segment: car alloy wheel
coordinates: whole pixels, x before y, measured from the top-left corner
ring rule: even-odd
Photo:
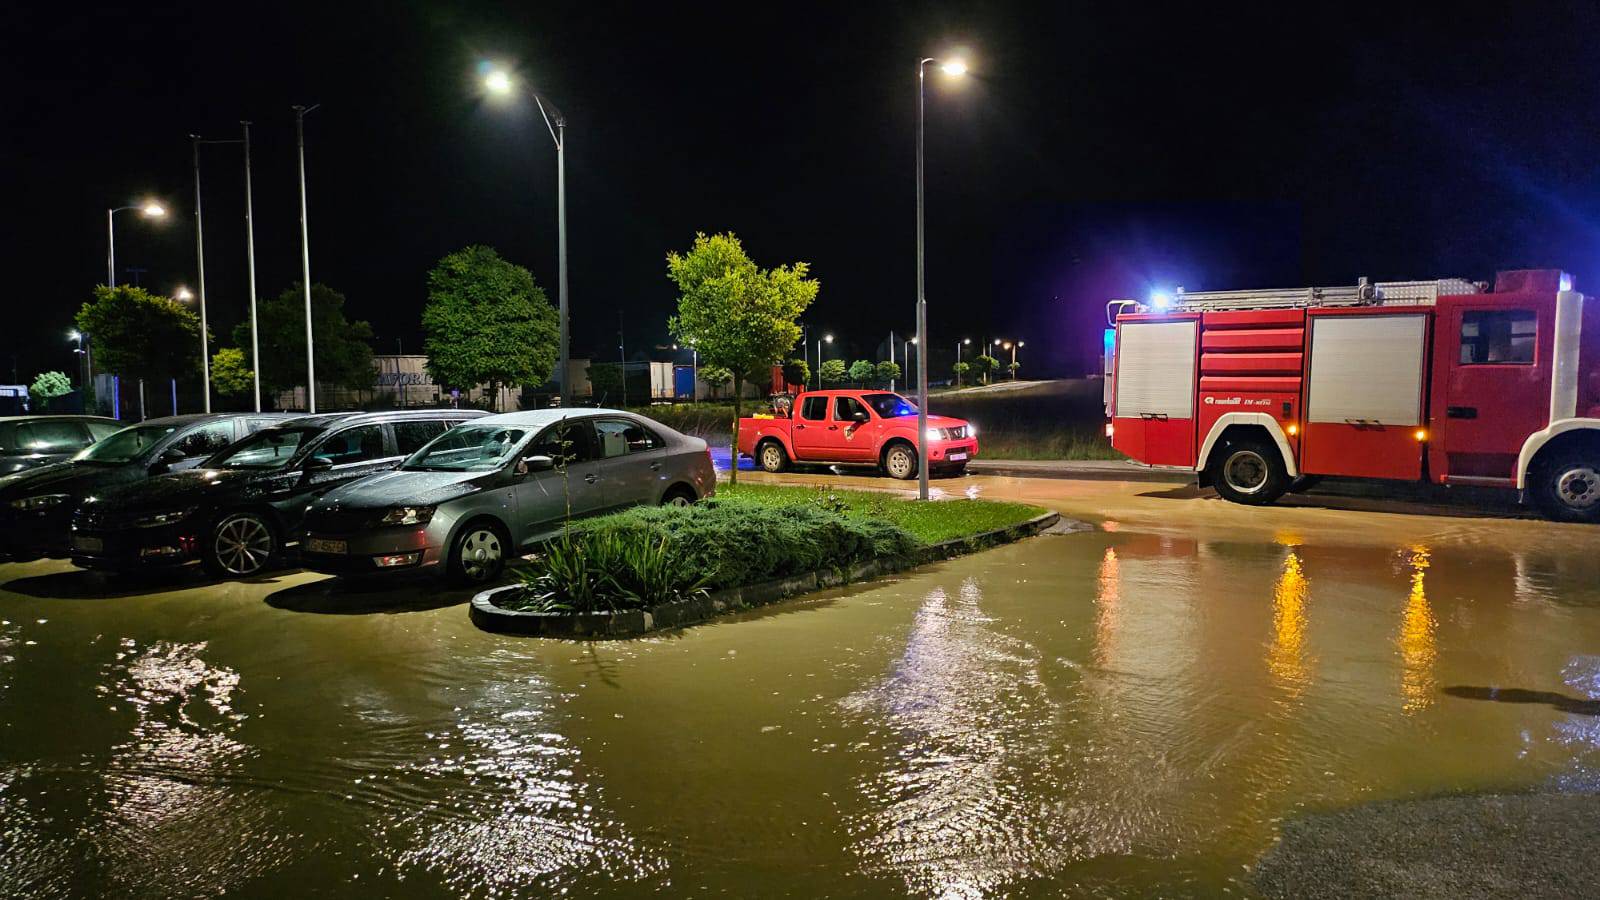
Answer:
[[[467,534],[460,544],[459,558],[461,570],[468,579],[474,581],[482,581],[498,573],[504,555],[500,536],[491,529],[484,527],[479,527]]]
[[[1223,475],[1229,487],[1239,494],[1248,495],[1256,494],[1264,489],[1270,479],[1270,468],[1265,458],[1254,449],[1241,448],[1230,455],[1223,467]]]
[[[1556,493],[1561,502],[1576,512],[1586,512],[1600,505],[1600,473],[1590,466],[1580,465],[1568,468],[1559,475],[1556,482]]]
[[[266,567],[274,552],[274,540],[270,527],[257,516],[250,514],[236,514],[227,517],[220,522],[214,533],[212,551],[219,567],[226,573],[232,575],[252,575]]]

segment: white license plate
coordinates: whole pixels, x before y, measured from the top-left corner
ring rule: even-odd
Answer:
[[[103,539],[96,537],[83,536],[73,535],[71,543],[74,550],[94,553],[103,551]]]
[[[346,554],[348,550],[347,540],[334,540],[318,538],[310,538],[307,542],[307,550],[314,553],[337,554]]]
[[[964,461],[968,459],[968,454],[964,452],[959,453],[952,453],[948,455],[948,459],[952,461]]]

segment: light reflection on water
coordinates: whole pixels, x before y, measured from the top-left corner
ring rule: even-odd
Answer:
[[[1300,695],[1308,684],[1310,676],[1306,655],[1307,613],[1306,606],[1309,586],[1298,554],[1291,545],[1284,554],[1282,570],[1273,590],[1273,641],[1268,652],[1267,667],[1291,699]]]
[[[1408,713],[1415,713],[1428,707],[1434,702],[1437,690],[1434,673],[1438,652],[1436,644],[1437,625],[1426,595],[1426,574],[1430,564],[1430,553],[1425,547],[1417,546],[1408,551],[1407,560],[1410,571],[1410,587],[1398,639],[1398,645],[1402,660],[1401,686],[1404,710]]]

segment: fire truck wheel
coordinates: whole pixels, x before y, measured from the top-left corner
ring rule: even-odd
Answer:
[[[1600,457],[1577,450],[1570,450],[1561,453],[1538,467],[1538,471],[1533,488],[1534,498],[1543,513],[1555,521],[1600,523]]]
[[[758,448],[756,456],[758,462],[763,470],[773,473],[785,472],[789,465],[789,460],[781,444],[774,440],[767,440]]]
[[[1232,502],[1251,505],[1264,505],[1273,502],[1288,490],[1289,479],[1277,448],[1263,442],[1248,439],[1227,443],[1214,456],[1212,480],[1219,495]]]

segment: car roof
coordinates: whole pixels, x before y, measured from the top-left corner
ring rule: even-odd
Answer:
[[[473,409],[447,409],[390,410],[370,412],[343,412],[308,414],[304,413],[292,414],[278,425],[292,425],[296,427],[324,428],[336,424],[347,424],[377,422],[427,421],[445,419],[477,419],[489,416],[485,411]]]
[[[95,421],[117,423],[117,420],[107,417],[84,414],[31,414],[27,415],[0,417],[0,423],[10,424],[31,421],[48,420]]]
[[[633,418],[646,418],[636,413],[618,409],[599,407],[555,407],[532,410],[525,410],[488,416],[484,418],[476,420],[474,424],[503,425],[520,425],[528,427],[539,428],[570,418],[588,418],[607,415],[621,415]]]

